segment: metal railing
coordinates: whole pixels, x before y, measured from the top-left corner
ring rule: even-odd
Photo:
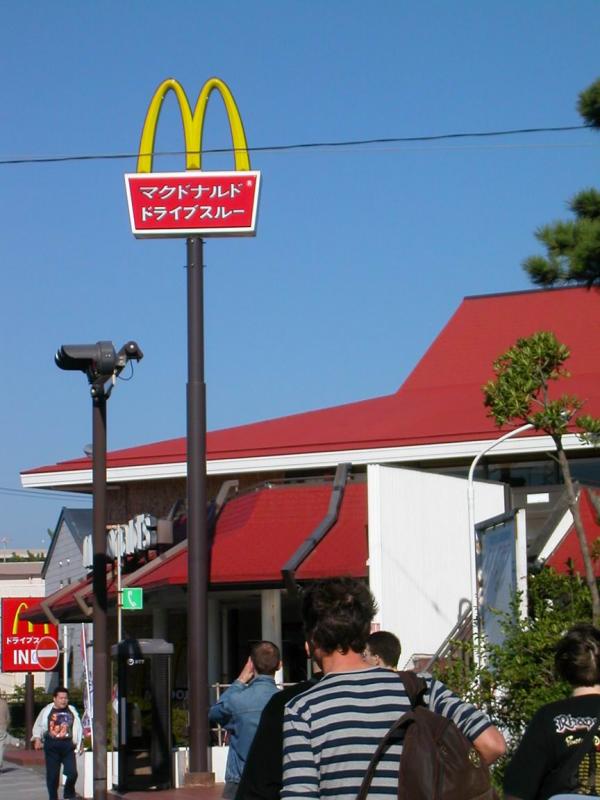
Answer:
[[[216,740],[217,746],[223,746],[227,744],[226,740],[227,732],[219,723],[215,726],[210,728],[210,733],[214,738]],[[218,682],[211,685],[210,688],[214,693],[214,699],[211,703],[219,701],[221,696],[225,690],[231,686],[231,683],[222,683]],[[278,684],[278,687],[283,688],[295,685],[295,682]]]
[[[465,609],[460,615],[455,625],[437,650],[425,665],[423,671],[431,672],[435,665],[444,659],[452,655],[456,642],[464,642],[469,640],[472,636],[471,607],[471,603],[467,601]]]

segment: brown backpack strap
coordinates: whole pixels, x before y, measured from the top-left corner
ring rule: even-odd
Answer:
[[[408,698],[413,709],[418,705],[424,705],[423,696],[427,689],[427,684],[425,680],[412,671],[399,671],[397,674],[404,685]]]
[[[414,713],[412,711],[404,713],[398,720],[396,720],[387,732],[379,744],[369,764],[357,796],[356,800],[366,800],[376,767],[383,753],[391,743],[392,739],[398,738],[401,730],[406,728],[414,722]]]
[[[356,800],[365,800],[373,778],[376,767],[383,753],[391,743],[392,739],[398,739],[402,731],[408,727],[415,721],[413,711],[417,705],[423,705],[423,695],[427,689],[427,684],[425,680],[412,671],[398,671],[398,676],[403,684],[411,705],[411,711],[404,714],[394,722],[379,744],[369,764],[358,794]]]

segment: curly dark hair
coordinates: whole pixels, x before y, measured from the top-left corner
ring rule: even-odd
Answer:
[[[306,638],[311,647],[317,647],[328,654],[338,650],[345,654],[350,650],[359,653],[363,651],[370,631],[370,626],[377,609],[375,601],[367,585],[362,581],[349,577],[320,580],[308,587],[303,596],[302,614]]]
[[[572,627],[558,643],[555,654],[555,669],[560,678],[574,686],[592,686],[600,683],[600,630],[588,623],[582,623]]]

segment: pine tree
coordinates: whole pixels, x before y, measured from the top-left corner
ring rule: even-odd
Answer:
[[[580,192],[569,201],[568,207],[574,215],[574,219],[556,222],[540,227],[534,235],[545,248],[547,254],[530,256],[523,263],[523,267],[535,284],[543,286],[572,283],[589,287],[595,284],[600,284],[600,192],[594,188],[589,188]],[[600,78],[589,87],[580,93],[577,108],[587,125],[600,130]]]

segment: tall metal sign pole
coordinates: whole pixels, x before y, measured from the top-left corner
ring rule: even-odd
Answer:
[[[187,242],[188,332],[187,434],[187,493],[188,511],[187,526],[188,548],[188,698],[190,722],[189,729],[190,735],[189,782],[211,783],[211,779],[204,778],[208,773],[208,662],[207,657],[208,627],[208,544],[206,490],[206,398],[204,375],[203,317],[203,241],[198,237],[189,237]]]
[[[211,78],[202,87],[193,113],[183,88],[175,79],[166,79],[157,89],[151,101],[143,127],[136,173],[125,176],[128,203],[132,232],[138,238],[187,238],[188,377],[187,390],[187,491],[188,513],[187,529],[188,549],[188,702],[190,739],[188,784],[207,785],[215,781],[208,769],[209,727],[208,716],[208,547],[206,480],[206,397],[204,377],[203,294],[203,238],[210,236],[253,236],[255,232],[260,182],[260,172],[251,171],[245,134],[237,106],[227,85],[218,78]],[[170,90],[176,95],[182,117],[186,150],[186,172],[152,173],[156,127],[163,101]],[[204,117],[209,97],[215,89],[220,93],[227,111],[235,156],[235,170],[227,172],[202,171],[201,166]]]

